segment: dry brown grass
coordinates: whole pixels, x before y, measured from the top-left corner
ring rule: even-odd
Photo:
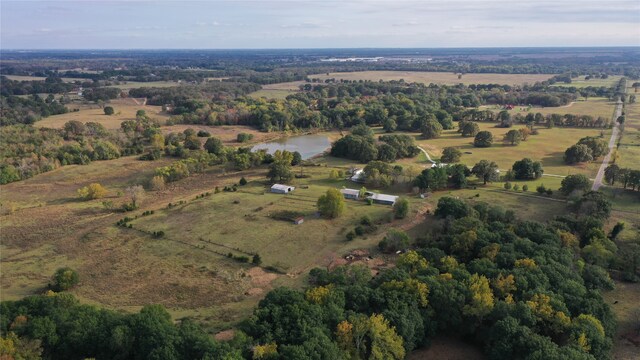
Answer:
[[[209,132],[214,137],[221,139],[225,145],[247,146],[250,144],[272,140],[281,136],[283,133],[273,132],[268,133],[259,131],[254,128],[246,126],[211,126],[203,125],[177,124],[179,125],[165,126],[161,128],[163,133],[166,134],[173,132],[182,132],[187,129],[191,128],[197,132],[201,130]],[[255,137],[250,141],[245,143],[237,143],[237,135],[240,133],[246,133],[251,134]],[[206,142],[207,138],[204,137],[200,139],[202,143]]]
[[[114,108],[116,114],[109,116],[105,115],[102,107],[94,104],[73,104],[68,106],[69,109],[79,109],[79,111],[56,115],[45,118],[35,124],[36,127],[58,128],[63,128],[64,124],[69,121],[74,120],[84,122],[97,122],[109,129],[115,129],[120,128],[121,121],[130,120],[135,120],[137,110],[145,110],[148,116],[163,123],[170,117],[169,114],[163,112],[160,106],[143,105],[135,99],[129,98],[112,100],[108,105]]]

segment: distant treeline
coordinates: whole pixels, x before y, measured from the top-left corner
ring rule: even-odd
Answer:
[[[401,81],[387,82],[348,82],[320,84],[309,83],[302,85],[303,92],[290,95],[285,99],[257,99],[245,97],[220,99],[209,102],[189,102],[190,106],[172,110],[174,114],[169,123],[205,124],[212,125],[250,125],[264,131],[318,128],[345,128],[363,123],[372,126],[386,126],[391,130],[420,131],[427,120],[436,119],[444,124],[473,117],[476,121],[494,121],[497,116],[490,112],[479,112],[468,108],[489,104],[521,106],[564,106],[577,98],[577,94],[566,90],[554,91],[540,85],[517,87],[505,85],[450,86],[440,85],[409,84]],[[576,126],[605,126],[610,123],[566,114],[562,119],[553,118],[557,125]],[[171,90],[166,90],[164,101],[180,102],[181,96],[170,99]],[[517,115],[515,121],[521,121]]]

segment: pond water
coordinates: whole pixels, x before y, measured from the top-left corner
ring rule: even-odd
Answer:
[[[286,150],[290,152],[298,151],[301,155],[302,159],[305,160],[322,153],[329,148],[331,144],[328,137],[323,135],[303,135],[299,136],[286,137],[273,141],[258,144],[253,147],[251,151],[258,151],[256,150],[266,149],[268,153],[272,154],[277,150]]]

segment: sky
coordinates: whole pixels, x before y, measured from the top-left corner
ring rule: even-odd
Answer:
[[[218,1],[62,1],[0,0],[0,49],[246,49],[269,48],[373,48],[496,47],[578,46],[640,46],[640,0],[623,1],[595,0],[536,0],[530,1],[508,0],[432,0],[416,1],[352,0]]]

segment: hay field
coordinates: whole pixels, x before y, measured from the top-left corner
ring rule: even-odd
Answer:
[[[308,75],[309,78],[315,78],[323,80],[331,78],[355,81],[362,80],[379,81],[403,80],[406,82],[429,83],[440,84],[453,85],[462,83],[466,85],[475,84],[492,84],[521,85],[525,83],[533,84],[533,83],[546,80],[553,76],[552,74],[498,74],[488,73],[484,74],[476,73],[471,73],[465,74],[458,80],[458,74],[447,72],[429,72],[407,71],[362,71],[360,72],[346,72]]]
[[[102,124],[108,129],[115,129],[120,128],[120,122],[127,120],[135,120],[135,115],[138,110],[145,110],[148,116],[163,123],[171,116],[163,112],[160,106],[140,105],[133,98],[115,99],[106,105],[111,106],[115,109],[115,114],[110,116],[105,115],[102,107],[98,105],[85,104],[79,105],[68,105],[70,109],[78,108],[81,111],[50,116],[35,123],[35,127],[62,128],[66,122],[73,120],[84,122],[97,122]]]

